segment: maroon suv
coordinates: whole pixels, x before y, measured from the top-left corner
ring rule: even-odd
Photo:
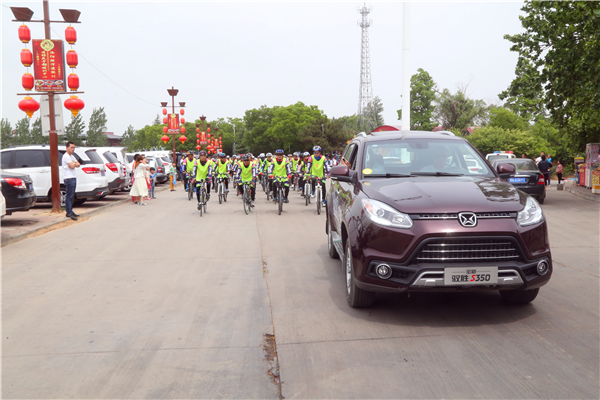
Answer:
[[[342,257],[346,278],[348,303],[352,307],[365,307],[373,303],[377,292],[496,290],[508,301],[515,303],[529,303],[536,297],[540,287],[547,283],[552,273],[552,264],[546,222],[541,207],[535,199],[499,178],[498,173],[509,174],[516,172],[512,164],[499,164],[496,172],[469,142],[448,132],[412,132],[378,132],[368,135],[361,133],[348,144],[343,155],[346,165],[335,166],[331,172],[332,184],[327,197],[327,226],[329,254],[332,258]],[[469,169],[466,161],[476,159],[483,168]]]

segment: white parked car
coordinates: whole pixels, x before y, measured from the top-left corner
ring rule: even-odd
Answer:
[[[48,145],[29,145],[6,148],[0,151],[1,164],[3,170],[27,174],[32,178],[34,190],[36,194],[38,202],[52,201],[52,188],[50,166],[50,149]],[[105,196],[109,193],[106,175],[106,167],[102,161],[92,160],[84,153],[80,155],[75,151],[74,156],[81,165],[76,171],[77,184],[75,195],[75,204],[81,204],[87,200],[94,200]],[[66,192],[63,182],[63,171],[61,163],[62,157],[66,150],[64,146],[59,146],[59,176],[61,196],[61,204],[64,205],[64,199]]]
[[[106,149],[112,153],[119,161],[123,165],[125,169],[126,181],[126,186],[122,189],[127,191],[130,190],[131,186],[132,166],[132,162],[129,162],[125,151],[125,147],[104,147],[106,148],[101,148],[102,150]]]
[[[94,162],[100,162],[104,164],[106,168],[106,175],[108,182],[108,187],[111,194],[120,189],[126,186],[125,174],[125,169],[113,154],[101,147],[76,147],[75,152],[81,156],[84,154]]]

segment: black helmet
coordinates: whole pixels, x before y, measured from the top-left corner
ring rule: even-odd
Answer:
[[[207,155],[206,151],[203,150],[199,152],[199,156],[205,156]]]
[[[242,161],[250,161],[250,156],[246,154],[246,156],[245,154],[242,158]]]

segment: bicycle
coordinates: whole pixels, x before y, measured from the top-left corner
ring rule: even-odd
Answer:
[[[276,198],[273,199],[278,203],[278,211],[279,215],[281,215],[283,207],[285,184],[286,179],[281,177],[276,177],[273,183],[275,187],[276,194]]]
[[[221,203],[227,201],[227,193],[225,187],[225,179],[226,175],[219,175],[217,178],[217,192],[219,200],[219,204],[223,204]]]
[[[251,193],[251,182],[253,181],[244,181],[242,182],[243,186],[243,199],[242,197],[243,208],[246,215],[248,215],[253,207],[252,208]]]
[[[315,181],[315,196],[317,208],[317,212],[320,216],[321,213],[322,201],[322,193],[321,178],[316,176],[313,178]]]
[[[299,189],[299,177],[297,173],[294,174],[293,185],[293,189],[294,191],[298,191]]]
[[[197,182],[199,186],[200,193],[199,198],[199,202],[198,204],[199,206],[200,215],[202,218],[203,210],[205,214],[207,211],[207,200],[206,181],[203,179]]]
[[[304,191],[305,203],[307,207],[310,203],[311,191],[311,184],[310,177],[307,173],[307,175],[305,175],[304,186]]]
[[[267,201],[270,201],[274,196],[272,190],[272,183],[270,182],[269,181],[267,176],[263,176],[266,181],[266,190],[265,190],[267,197]]]
[[[188,184],[188,188],[187,186],[188,192],[188,200],[190,200],[192,199],[194,195],[194,191],[195,187],[194,180],[191,176],[188,175],[188,181],[187,179]]]
[[[260,181],[263,191],[267,192],[266,191],[266,179],[263,173],[262,175],[261,173],[260,177]]]

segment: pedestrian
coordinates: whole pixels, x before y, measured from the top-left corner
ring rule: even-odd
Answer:
[[[133,160],[131,166],[131,171],[130,176],[131,174],[131,180],[130,187],[133,187],[133,184],[135,180],[134,172],[136,161],[136,160],[139,155],[137,152],[135,155],[134,153]],[[134,204],[136,202],[134,198],[135,197],[131,195],[131,199]]]
[[[540,164],[538,163],[542,161],[542,156],[545,156],[545,153],[543,151],[539,154],[541,155],[535,159],[536,164]]]
[[[551,164],[546,160],[546,156],[542,154],[541,159],[541,160],[538,164],[538,168],[542,173],[544,177],[546,187],[547,186],[549,186],[550,174]]]
[[[527,159],[528,157],[526,153],[523,153],[522,156],[523,159]]]
[[[148,195],[148,190],[147,183],[145,179],[145,174],[147,170],[147,166],[144,162],[144,158],[142,155],[138,155],[138,156],[134,162],[134,166],[133,170],[135,179],[131,189],[131,195],[134,199],[135,204],[146,205],[146,203],[142,199]]]
[[[144,156],[143,162],[146,164],[146,168],[145,175],[144,175],[148,191],[148,195],[144,198],[144,200],[148,200],[150,199],[149,192],[151,188],[151,182],[149,168],[149,164],[148,159]]]
[[[558,184],[561,184],[562,179],[563,175],[563,166],[561,161],[559,159],[558,164],[556,169],[556,173],[558,178]]]
[[[71,219],[77,221],[79,215],[73,212],[72,207],[76,189],[76,172],[75,168],[79,168],[80,164],[73,155],[75,148],[75,144],[69,140],[66,145],[66,151],[62,157],[63,179],[66,190],[65,204],[66,212],[66,217]]]
[[[169,169],[170,185],[170,190],[175,192],[174,185],[176,181],[176,175],[177,173],[176,164],[177,163],[173,162]]]
[[[150,168],[149,173],[150,171],[150,181],[149,198],[151,199],[155,199],[155,190],[156,178],[157,174],[155,168]]]

